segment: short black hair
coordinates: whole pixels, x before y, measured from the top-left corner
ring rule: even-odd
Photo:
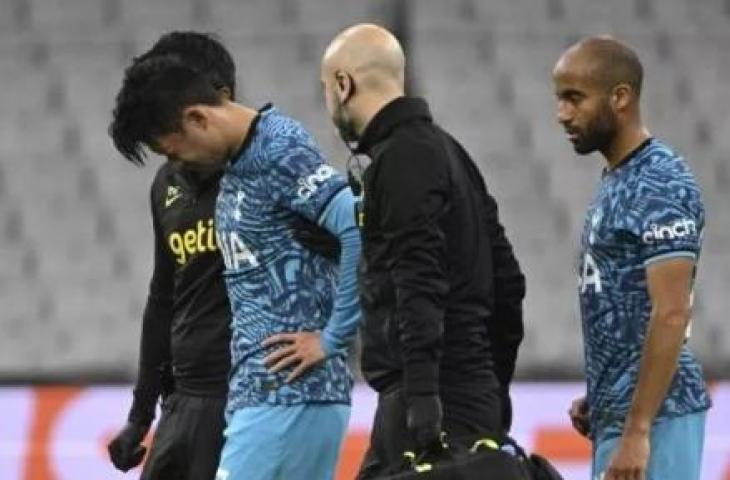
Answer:
[[[220,105],[222,101],[220,92],[211,81],[209,76],[187,63],[177,54],[154,56],[135,62],[125,72],[122,86],[116,98],[109,132],[118,151],[131,162],[138,165],[144,165],[145,156],[144,145],[153,145],[159,136],[179,131],[182,111],[187,107],[200,104],[209,105]]]
[[[215,88],[229,88],[233,100],[235,98],[236,82],[236,73],[235,64],[231,54],[218,38],[212,34],[190,31],[173,31],[161,36],[148,51],[133,60],[136,63],[144,61],[154,56],[160,56],[174,54],[180,56],[183,61],[208,75]]]

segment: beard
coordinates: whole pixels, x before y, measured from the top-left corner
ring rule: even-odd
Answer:
[[[616,136],[617,128],[617,122],[616,117],[609,105],[605,103],[594,118],[587,124],[585,128],[578,131],[578,135],[573,145],[576,152],[581,155],[589,154],[595,151],[605,151],[611,144]]]
[[[340,135],[343,140],[348,143],[353,143],[359,141],[359,136],[353,120],[349,115],[344,106],[344,104],[337,104],[332,115],[332,120]]]

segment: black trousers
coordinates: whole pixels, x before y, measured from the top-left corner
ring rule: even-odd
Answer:
[[[225,425],[224,412],[227,398],[191,396],[173,393],[165,401],[162,408],[162,414],[153,441],[152,447],[142,473],[140,480],[214,480],[224,439],[223,432]]]
[[[497,389],[485,389],[480,392],[472,386],[441,388],[440,396],[444,412],[443,429],[447,434],[447,438],[451,448],[457,449],[470,446],[478,439],[486,435],[501,435],[501,406],[500,395]],[[406,407],[405,398],[400,386],[379,395],[370,442],[370,446],[361,466],[357,480],[368,480],[400,471],[403,464],[403,452],[414,449],[414,442],[406,428]]]

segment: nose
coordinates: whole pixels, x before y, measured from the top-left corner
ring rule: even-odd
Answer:
[[[557,120],[560,124],[565,125],[569,124],[572,118],[573,114],[572,109],[569,104],[569,103],[563,100],[558,100],[557,113]]]

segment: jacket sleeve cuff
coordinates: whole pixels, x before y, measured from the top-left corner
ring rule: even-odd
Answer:
[[[149,427],[152,423],[155,417],[155,412],[157,401],[157,396],[135,391],[134,398],[128,417],[128,422],[145,427]]]

